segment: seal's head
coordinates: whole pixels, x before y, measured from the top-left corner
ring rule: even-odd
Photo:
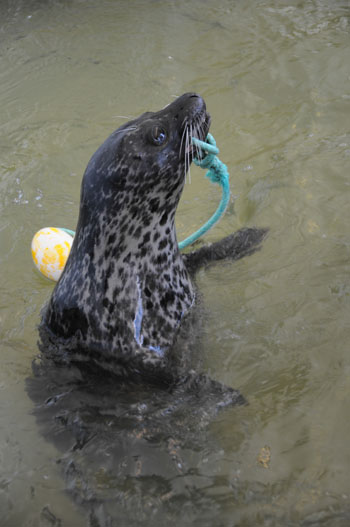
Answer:
[[[170,349],[175,340],[181,320],[194,302],[194,290],[178,248],[174,222],[175,212],[185,181],[185,177],[194,153],[190,136],[205,140],[211,122],[203,99],[197,94],[189,93],[182,96],[158,112],[148,112],[122,126],[107,139],[92,157],[85,172],[82,184],[80,214],[73,246],[63,274],[55,289],[44,317],[42,327],[57,346],[60,355],[81,360],[91,359],[100,365],[114,371],[150,371],[166,365]],[[69,352],[62,355],[62,348]]]
[[[145,220],[145,209],[149,208],[152,215],[160,209],[174,214],[185,180],[186,173],[192,160],[193,150],[190,139],[192,135],[205,140],[209,127],[210,120],[203,98],[193,93],[189,93],[180,97],[159,112],[147,112],[136,119],[127,123],[114,132],[102,145],[93,156],[88,165],[83,180],[81,200],[81,213],[88,216],[97,208],[100,215],[101,203],[109,202],[108,211],[111,219],[120,214],[121,208],[126,208],[134,220],[140,213]]]

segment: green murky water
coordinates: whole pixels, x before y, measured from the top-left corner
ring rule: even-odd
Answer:
[[[0,357],[0,523],[3,527],[113,525],[323,526],[344,527],[350,525],[350,233],[350,3],[345,0],[147,1],[14,1],[0,3]],[[172,447],[176,471],[165,472],[156,444],[144,443],[142,476],[139,467],[120,468],[120,480],[111,484],[103,476],[104,464],[94,466],[96,485],[104,486],[113,507],[96,506],[93,518],[85,502],[79,504],[66,492],[67,482],[57,461],[62,453],[40,432],[25,385],[35,353],[40,309],[50,294],[53,286],[34,271],[28,246],[35,230],[47,225],[76,226],[81,176],[90,156],[110,132],[125,122],[121,116],[135,116],[147,110],[158,110],[178,95],[195,89],[204,97],[212,117],[212,130],[221,149],[221,158],[229,167],[234,200],[224,218],[207,238],[212,241],[245,225],[268,226],[271,232],[261,252],[233,264],[226,262],[199,272],[198,281],[209,314],[201,348],[206,368],[217,380],[240,389],[249,401],[249,406],[220,413],[211,424],[208,442],[201,435],[199,451]],[[190,233],[214,211],[221,192],[204,180],[202,171],[193,168],[177,216],[179,239]]]

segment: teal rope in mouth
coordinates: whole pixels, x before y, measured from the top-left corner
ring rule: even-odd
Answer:
[[[205,175],[211,182],[219,184],[222,188],[222,197],[219,205],[216,211],[206,223],[196,231],[178,244],[180,250],[192,244],[202,236],[217,223],[225,211],[229,201],[230,196],[229,175],[227,168],[217,156],[219,150],[216,145],[216,141],[212,135],[208,134],[205,142],[193,137],[191,138],[192,144],[204,152],[205,156],[201,159],[194,158],[193,160],[196,165],[204,169],[209,169]],[[73,237],[75,236],[75,232],[69,229],[63,228],[59,228]]]
[[[230,196],[229,175],[227,168],[217,156],[219,150],[216,146],[216,142],[214,138],[211,134],[208,134],[205,142],[193,137],[191,139],[193,144],[201,149],[206,154],[204,158],[200,160],[196,158],[192,159],[196,165],[200,167],[208,170],[205,176],[209,178],[211,182],[219,184],[222,188],[222,197],[219,205],[216,211],[208,221],[194,233],[178,244],[180,249],[180,250],[192,244],[216,224],[224,213],[228,204]]]

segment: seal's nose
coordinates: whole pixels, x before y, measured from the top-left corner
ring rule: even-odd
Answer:
[[[173,104],[178,108],[180,112],[183,111],[193,113],[200,113],[206,111],[206,106],[204,101],[202,97],[198,94],[193,92],[189,92],[184,94],[174,101]]]
[[[183,98],[185,100],[190,99],[194,99],[203,100],[201,96],[198,94],[194,92],[189,92],[184,94],[178,99],[182,99]]]
[[[203,101],[202,97],[198,94],[194,92],[188,92],[178,97],[172,102],[166,105],[162,110],[171,109],[177,107],[179,111],[180,111],[191,102],[191,103],[196,101],[190,101],[190,99],[196,99],[199,101]]]

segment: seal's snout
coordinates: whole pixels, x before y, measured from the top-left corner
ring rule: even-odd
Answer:
[[[204,100],[199,94],[195,93],[186,93],[179,98],[174,102],[178,102],[180,107],[185,111],[190,109],[194,113],[202,114],[206,113],[206,105]]]
[[[188,132],[190,136],[194,134],[194,136],[201,140],[205,140],[210,126],[210,116],[207,111],[204,99],[198,94],[194,92],[189,92],[180,96],[158,113],[159,117],[164,118],[178,126],[179,126],[178,130],[181,136]]]
[[[179,154],[179,159],[182,159],[185,165],[185,174],[191,162],[195,151],[191,141],[192,137],[205,141],[210,127],[210,116],[206,109],[206,104],[203,98],[198,94],[194,92],[188,92],[177,98],[169,105],[160,112],[159,116],[163,119],[168,122],[169,128],[175,131],[173,136],[178,138]]]
[[[197,104],[200,108],[202,110],[204,106],[204,111],[205,109],[205,102],[204,100],[199,94],[195,93],[189,93],[187,94],[186,94],[191,101],[192,103]]]
[[[211,118],[206,108],[206,104],[203,98],[198,93],[185,93],[183,96],[179,97],[177,101],[179,105],[183,118],[183,124],[184,128],[190,126],[195,135],[198,139],[205,140],[206,137],[209,130]]]

